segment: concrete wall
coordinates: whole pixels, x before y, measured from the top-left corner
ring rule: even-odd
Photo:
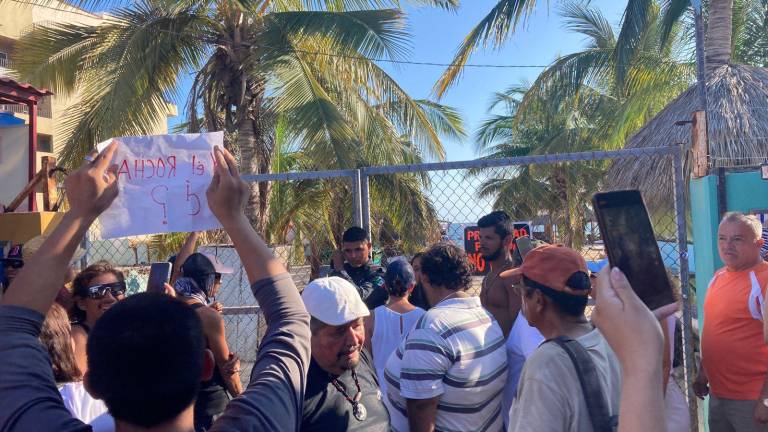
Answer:
[[[28,127],[24,125],[0,128],[0,204],[9,204],[28,182]],[[26,203],[19,207],[26,210]]]

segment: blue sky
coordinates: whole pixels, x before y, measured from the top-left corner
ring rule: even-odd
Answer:
[[[562,30],[562,20],[557,13],[557,2],[540,1],[540,5],[525,27],[520,28],[501,50],[478,51],[469,61],[476,64],[541,65],[549,64],[559,55],[570,53],[582,47],[584,42],[580,36]],[[462,39],[482,18],[496,4],[496,0],[465,0],[457,13],[426,7],[406,8],[412,39],[411,61],[449,63]],[[470,133],[474,131],[486,115],[487,106],[493,93],[524,81],[533,81],[542,69],[502,69],[466,68],[463,77],[446,95],[441,102],[459,109],[465,119],[467,128]],[[430,66],[381,64],[414,98],[427,98],[431,96],[431,89],[443,71],[443,67]],[[477,158],[473,137],[469,136],[464,142],[445,142],[447,160],[453,161]],[[600,9],[613,25],[618,25],[626,2],[613,0],[595,0],[591,2]],[[180,94],[186,96],[189,89],[189,80],[185,80],[180,89]],[[181,116],[170,120],[171,125],[182,121]]]

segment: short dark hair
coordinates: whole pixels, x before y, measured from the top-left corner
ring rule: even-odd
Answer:
[[[342,242],[353,242],[368,241],[370,240],[367,232],[363,229],[355,226],[348,229],[343,233],[342,238]]]
[[[538,290],[551,299],[557,310],[564,315],[574,317],[579,317],[584,314],[588,301],[587,291],[591,289],[591,282],[587,274],[579,271],[570,276],[566,282],[566,286],[574,290],[581,290],[585,291],[585,295],[574,295],[564,292],[556,290],[532,280],[523,275],[523,282],[525,286],[526,296],[529,297],[534,290]]]
[[[387,267],[384,277],[385,287],[389,295],[400,298],[406,296],[409,288],[415,286],[416,281],[414,271],[410,263],[403,259],[399,259],[390,263]]]
[[[455,291],[467,289],[471,282],[471,271],[470,266],[464,251],[451,243],[441,242],[429,248],[421,257],[421,272],[428,278],[430,285],[442,287]]]
[[[506,212],[498,210],[499,211],[494,211],[480,218],[477,224],[479,228],[494,228],[494,232],[502,239],[514,233],[514,226],[510,217]]]
[[[40,332],[39,339],[42,344],[46,349],[50,359],[55,381],[58,383],[66,383],[78,381],[82,380],[82,373],[77,365],[72,344],[71,333],[71,328],[68,315],[64,308],[58,304],[54,303],[47,313]]]
[[[204,361],[205,340],[201,320],[191,307],[181,301],[160,293],[140,293],[117,303],[104,313],[90,333],[87,348],[89,385],[105,403],[114,418],[143,427],[150,427],[171,420],[192,404],[199,390]]]
[[[102,260],[90,265],[80,272],[75,278],[72,283],[73,287],[73,297],[82,298],[87,298],[88,294],[88,289],[93,279],[108,273],[113,274],[119,282],[125,282],[124,274],[107,261]],[[75,302],[71,312],[74,323],[82,323],[86,320],[85,311],[81,310]]]

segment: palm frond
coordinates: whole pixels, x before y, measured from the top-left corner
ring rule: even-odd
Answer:
[[[174,97],[179,71],[194,69],[205,53],[201,37],[208,29],[208,18],[202,10],[189,8],[169,8],[157,9],[138,5],[131,9],[123,9],[115,13],[114,19],[95,27],[66,28],[65,35],[71,36],[78,31],[92,40],[83,44],[83,38],[67,37],[65,42],[73,44],[78,57],[64,60],[71,66],[80,61],[76,68],[70,67],[59,72],[55,69],[60,63],[55,61],[45,63],[36,68],[30,63],[24,68],[40,77],[67,85],[73,85],[78,91],[78,97],[67,110],[60,127],[66,140],[61,160],[66,164],[78,163],[95,143],[113,136],[149,134],[159,126],[157,118],[164,118],[168,113],[167,100]],[[38,28],[32,31],[30,41],[54,37],[61,29]],[[49,44],[41,47],[36,56],[37,61],[45,56],[44,49],[51,48],[50,58],[68,50],[63,44]]]
[[[600,10],[593,6],[587,3],[569,1],[561,6],[559,10],[560,15],[564,18],[565,22],[564,26],[569,31],[584,35],[589,38],[589,48],[609,49],[613,48],[616,43],[614,32],[612,27]]]
[[[662,4],[662,15],[660,29],[660,41],[661,45],[666,45],[669,40],[675,25],[680,22],[683,16],[690,11],[690,0],[664,0]]]
[[[405,59],[408,52],[407,40],[408,36],[405,26],[403,13],[396,9],[386,9],[384,10],[375,10],[340,12],[281,12],[269,14],[266,18],[268,30],[263,34],[268,48],[275,49],[280,56],[287,46],[281,42],[270,47],[270,32],[276,32],[278,40],[288,36],[295,40],[299,40],[303,37],[315,37],[320,36],[329,38],[338,49],[352,51],[363,57],[399,59]]]
[[[489,12],[470,32],[459,47],[449,67],[445,71],[433,88],[435,95],[440,99],[451,86],[455,85],[471,55],[478,47],[485,47],[490,44],[499,48],[504,42],[515,30],[518,24],[525,20],[532,12],[536,4],[536,0],[500,0]]]
[[[614,56],[616,60],[616,78],[619,83],[623,83],[631,64],[631,62],[640,45],[642,39],[650,21],[655,5],[654,0],[633,0],[628,2],[627,6],[624,13],[622,24],[616,43]]]

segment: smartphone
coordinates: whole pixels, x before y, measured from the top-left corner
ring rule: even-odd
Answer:
[[[515,243],[521,257],[524,261],[525,256],[534,248],[533,244],[529,236],[522,236],[515,239]]]
[[[147,292],[165,293],[165,289],[164,284],[169,283],[172,269],[172,264],[168,262],[157,262],[151,264],[147,288]]]
[[[620,191],[596,193],[593,197],[593,206],[610,265],[619,268],[625,275],[640,299],[652,310],[676,301],[653,230],[648,212],[639,190]]]

